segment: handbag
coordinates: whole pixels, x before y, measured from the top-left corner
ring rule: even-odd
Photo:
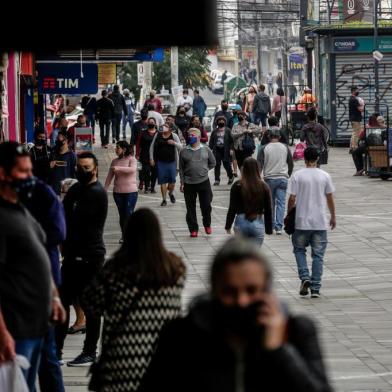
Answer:
[[[289,211],[284,220],[284,231],[289,235],[290,235],[294,234],[295,230],[295,222],[296,210],[296,206]]]
[[[102,351],[100,356],[91,366],[88,373],[91,377],[89,382],[88,389],[90,391],[99,391],[103,384],[103,376],[104,372],[102,371],[105,358]],[[119,321],[117,325],[117,328],[113,328],[110,334],[108,334],[108,341],[114,342],[115,336],[122,332],[123,324],[135,308],[137,304],[143,293],[140,289],[135,296],[132,301],[131,306],[124,308]]]

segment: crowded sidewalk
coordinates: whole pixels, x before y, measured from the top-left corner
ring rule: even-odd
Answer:
[[[329,164],[323,168],[331,174],[336,188],[337,229],[329,233],[329,243],[325,259],[322,297],[316,300],[298,297],[298,286],[297,269],[290,239],[286,234],[266,236],[262,249],[272,263],[275,273],[275,288],[280,299],[286,302],[294,312],[303,313],[317,319],[331,381],[337,391],[349,391],[390,390],[392,383],[392,363],[390,331],[392,327],[392,267],[389,262],[392,245],[392,216],[389,210],[389,202],[392,196],[392,191],[387,182],[366,177],[352,177],[352,160],[346,149],[330,149]],[[190,238],[185,219],[186,210],[183,196],[176,187],[177,204],[160,207],[160,194],[139,194],[137,208],[148,207],[158,214],[161,222],[167,247],[183,258],[187,265],[187,277],[183,300],[184,309],[191,299],[207,287],[210,260],[213,253],[227,237],[224,229],[229,197],[230,186],[222,185],[213,188],[212,235],[201,234],[198,238]],[[109,256],[117,249],[120,236],[117,210],[109,189],[109,212],[105,230],[105,241]],[[88,382],[86,376],[87,368],[74,368],[62,366],[66,391],[86,391]],[[98,147],[94,150],[100,162],[99,179],[103,182],[111,161],[114,157],[114,144],[105,150]],[[64,360],[70,360],[79,352],[82,345],[83,335],[69,335],[66,341]],[[295,165],[295,170],[303,166],[302,162]],[[213,171],[209,177],[213,183]],[[226,177],[221,184],[227,184]]]

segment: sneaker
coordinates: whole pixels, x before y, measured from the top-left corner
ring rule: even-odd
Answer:
[[[214,184],[214,186],[219,186],[220,185],[220,181],[215,181]]]
[[[198,232],[197,231],[193,231],[190,233],[190,237],[193,238],[199,237],[198,236]]]
[[[60,366],[64,366],[65,363],[64,360],[60,359],[59,358],[58,362]]]
[[[308,280],[303,280],[301,283],[299,295],[304,296],[308,295],[309,291],[309,286],[310,288],[311,282]]]
[[[211,235],[212,234],[212,230],[211,227],[205,227],[205,232],[207,235]]]
[[[76,357],[73,361],[67,362],[67,366],[70,367],[84,367],[91,366],[94,362],[96,359],[96,354],[91,355],[83,353],[80,354],[80,355]]]
[[[112,144],[116,144],[116,139],[113,138],[112,140]]]
[[[230,178],[228,181],[228,185],[229,185],[233,184],[234,180],[234,177]]]
[[[311,298],[320,298],[320,294],[319,290],[311,290]]]
[[[276,235],[282,235],[283,233],[281,229],[275,231]]]
[[[167,204],[166,200],[163,200],[161,204],[162,207],[167,205]]]
[[[156,194],[157,192],[155,189],[151,188],[150,191],[151,194]]]
[[[146,189],[144,192],[144,194],[148,194],[149,192],[150,191]]]
[[[176,201],[176,199],[173,193],[169,193],[169,195],[171,203],[173,203],[173,205]]]

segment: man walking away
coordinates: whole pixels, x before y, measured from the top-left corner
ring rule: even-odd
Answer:
[[[323,268],[323,260],[327,245],[327,230],[329,225],[333,230],[336,226],[336,222],[335,207],[333,195],[335,191],[330,175],[317,167],[317,161],[319,157],[319,153],[317,149],[309,146],[304,153],[306,168],[300,170],[295,173],[290,180],[289,185],[289,195],[288,209],[289,213],[295,206],[295,231],[292,237],[294,252],[298,268],[299,277],[301,281],[300,292],[300,296],[306,296],[311,288],[311,298],[319,298]],[[311,276],[307,265],[306,252],[306,248],[311,246],[312,262],[312,273]],[[331,216],[329,222],[327,218],[326,211],[327,205]]]
[[[108,98],[106,89],[101,91],[102,98],[97,101],[97,105],[96,118],[98,119],[99,123],[100,130],[101,144],[103,148],[107,148],[109,143],[110,129],[111,120],[114,116],[114,106],[113,101]]]
[[[83,113],[86,117],[86,125],[92,128],[93,140],[94,144],[95,142],[95,123],[97,107],[97,101],[95,97],[91,97],[90,95],[83,97],[81,106],[84,110]],[[83,105],[83,101],[84,99],[84,103]]]
[[[115,144],[119,140],[120,136],[120,126],[123,112],[125,116],[128,116],[128,112],[124,96],[120,93],[118,85],[114,85],[112,94],[108,97],[113,101],[114,107],[114,113],[112,121],[112,143]]]
[[[159,112],[154,109],[154,105],[153,104],[149,104],[148,107],[148,118],[154,118],[157,125],[158,129],[163,126],[165,122],[162,116]]]
[[[208,174],[209,170],[213,169],[216,163],[212,152],[207,146],[200,143],[201,134],[199,129],[191,128],[189,132],[188,146],[180,152],[180,160],[179,165],[181,184],[181,190],[184,194],[187,211],[186,218],[187,224],[190,232],[190,236],[194,238],[198,236],[198,225],[196,211],[196,198],[199,197],[200,208],[203,216],[203,225],[208,236],[212,233],[211,226],[211,212],[212,192]]]
[[[135,109],[134,104],[132,98],[128,89],[124,89],[123,93],[127,109],[127,115],[123,114],[122,121],[122,127],[123,139],[126,139],[126,128],[128,122],[129,124],[129,128],[130,126],[131,130],[134,122],[134,113]]]
[[[107,193],[98,181],[98,162],[94,154],[86,151],[78,155],[77,171],[76,175],[78,182],[70,188],[64,199],[64,205],[67,228],[67,237],[63,247],[64,259],[62,266],[62,276],[61,297],[67,312],[67,324],[57,327],[56,334],[58,354],[61,359],[65,338],[68,330],[70,305],[77,302],[86,287],[98,273],[103,265],[106,251],[103,239],[103,230],[107,215],[108,205]],[[86,313],[86,336],[82,353],[73,360],[67,363],[68,366],[90,366],[96,358],[96,349],[99,338],[101,322],[100,317],[95,317]]]
[[[266,77],[266,79],[268,87],[268,91],[269,95],[273,95],[274,90],[273,87],[273,77],[271,72],[269,72]]]
[[[260,150],[257,158],[265,180],[271,190],[272,204],[272,222],[276,235],[281,235],[282,233],[286,199],[286,192],[288,183],[288,179],[291,175],[293,170],[293,161],[291,153],[287,145],[280,142],[280,128],[273,128],[268,131],[270,139],[270,143]]]
[[[165,125],[162,128],[162,132],[158,132],[154,138],[150,148],[150,162],[151,166],[157,166],[158,184],[161,186],[162,200],[161,206],[167,206],[166,198],[168,190],[171,203],[175,204],[176,200],[174,194],[177,173],[178,161],[178,151],[182,150],[182,145],[178,136],[172,132],[172,130],[169,126]]]
[[[207,106],[203,98],[203,97],[200,96],[198,88],[194,90],[193,105],[193,114],[198,116],[199,117],[201,122],[203,122],[203,120]]]
[[[30,364],[29,368],[23,371],[30,392],[35,391],[35,382],[40,360],[45,335],[48,331],[48,321],[63,322],[66,317],[51,276],[50,261],[45,246],[45,233],[37,222],[20,202],[20,196],[23,192],[27,195],[33,191],[36,182],[32,174],[32,165],[29,153],[15,142],[5,142],[0,145],[0,366],[5,362],[14,359],[16,354],[25,356]]]
[[[254,98],[252,110],[254,114],[254,123],[258,126],[261,122],[263,132],[265,132],[267,124],[267,119],[268,115],[271,115],[272,108],[271,107],[271,101],[269,96],[265,92],[265,86],[261,84],[259,87],[259,91]]]
[[[349,100],[349,119],[352,124],[352,135],[350,141],[350,153],[357,148],[358,144],[359,136],[362,128],[361,123],[363,119],[363,113],[364,107],[360,101],[358,95],[359,97],[359,90],[357,86],[351,86],[351,96]]]

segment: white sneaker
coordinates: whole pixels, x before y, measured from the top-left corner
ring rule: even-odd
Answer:
[[[282,235],[283,233],[283,231],[281,230],[276,230],[275,233],[277,235]]]

